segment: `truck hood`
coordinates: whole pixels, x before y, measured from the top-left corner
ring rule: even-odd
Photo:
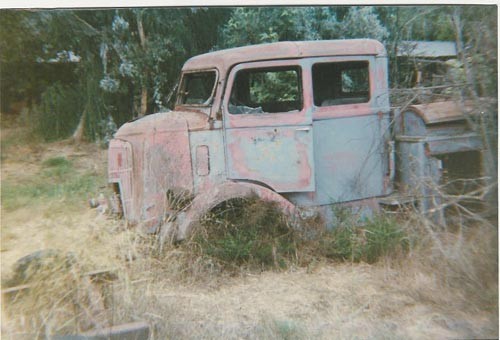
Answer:
[[[208,119],[207,115],[201,112],[185,111],[169,111],[148,115],[137,120],[126,123],[120,127],[114,136],[117,138],[148,133],[152,131],[160,132],[167,131],[184,131],[187,125],[188,131],[202,130],[209,129]]]

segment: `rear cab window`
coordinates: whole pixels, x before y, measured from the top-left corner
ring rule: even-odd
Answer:
[[[343,61],[341,62],[321,62],[313,64],[312,70],[314,101],[314,105],[318,107],[323,107],[343,105],[366,103],[370,101],[369,61]]]

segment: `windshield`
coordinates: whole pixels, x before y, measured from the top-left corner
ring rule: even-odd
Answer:
[[[212,98],[215,85],[216,75],[216,71],[203,71],[205,72],[185,73],[183,76],[178,98],[177,103],[183,105],[210,105]]]

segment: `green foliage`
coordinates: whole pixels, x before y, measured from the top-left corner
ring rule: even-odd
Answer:
[[[257,269],[276,268],[286,267],[288,263],[293,257],[296,251],[294,230],[290,228],[285,219],[275,205],[253,198],[248,199],[234,199],[219,205],[206,216],[203,222],[203,226],[195,235],[193,239],[194,243],[199,246],[200,255],[209,257],[218,262],[224,267],[229,269],[239,265]]]
[[[299,88],[298,73],[295,71],[290,70],[286,71],[280,71],[266,72],[252,73],[250,93],[250,99],[255,103],[275,102],[284,101],[296,101],[300,99]]]
[[[380,22],[374,7],[365,6],[361,7],[352,7],[350,8],[346,17],[342,22],[340,29],[343,38],[372,38],[381,41],[385,41],[388,35],[388,31]]]
[[[374,263],[384,257],[397,257],[405,254],[410,247],[410,239],[394,220],[384,216],[379,216],[367,221],[361,226],[357,226],[353,217],[347,210],[341,210],[337,224],[330,230],[321,230],[314,232],[314,222],[295,228],[291,228],[276,205],[253,198],[247,199],[234,199],[219,205],[206,215],[200,227],[195,233],[191,241],[187,243],[187,247],[198,256],[205,259],[207,263],[216,264],[222,268],[230,271],[241,267],[260,270],[285,268],[291,265],[307,265],[312,261],[323,258],[338,261],[342,261]]]
[[[78,124],[79,118],[83,110],[83,105],[81,93],[75,88],[57,83],[48,88],[42,95],[41,103],[37,111],[37,126],[39,134],[46,140],[54,140],[69,137],[73,132]]]
[[[42,162],[42,166],[47,167],[53,167],[70,168],[71,166],[71,162],[65,157],[52,157],[54,158],[50,158]]]
[[[335,31],[336,22],[335,13],[326,8],[319,8],[269,7],[267,8],[236,8],[227,23],[222,29],[223,35],[223,47],[232,47],[245,45],[288,40],[292,41],[325,38],[332,38]]]
[[[367,222],[367,225],[362,228],[365,234],[366,242],[363,253],[363,256],[366,262],[371,263],[376,262],[379,258],[405,252],[409,249],[410,244],[410,240],[403,230],[396,224],[396,222],[386,217],[378,217]]]
[[[498,96],[497,91],[498,79],[497,64],[498,44],[497,29],[498,25],[496,13],[497,7],[493,6],[464,6],[460,8],[461,18],[463,22],[463,27],[464,43],[466,47],[466,56],[470,62],[477,92],[481,96],[488,96],[496,98]]]
[[[321,246],[325,256],[332,259],[343,260],[347,260],[355,262],[363,261],[369,263],[373,263],[383,257],[404,253],[409,248],[409,239],[403,230],[392,220],[384,216],[380,216],[366,222],[365,226],[359,227],[352,224],[339,225],[329,232],[320,240]]]
[[[243,8],[237,8],[223,29],[224,47],[230,47],[269,42],[282,41],[312,40],[325,39],[354,38],[372,38],[384,41],[388,35],[388,31],[379,20],[375,7],[364,7],[351,7],[343,20],[338,20],[339,7],[309,7]]]

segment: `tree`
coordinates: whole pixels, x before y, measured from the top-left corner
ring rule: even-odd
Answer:
[[[388,35],[388,31],[379,20],[375,8],[371,7],[350,7],[342,20],[338,20],[338,13],[343,13],[344,7],[313,7],[285,8],[279,7],[277,8],[237,8],[233,13],[227,23],[223,28],[224,47],[231,47],[277,41],[285,41],[351,38],[372,38],[384,41]]]
[[[43,63],[36,64],[36,60],[49,60],[58,59],[62,52],[79,55],[80,61],[70,70],[72,78],[52,71],[53,78],[49,83],[46,76],[40,77],[45,83],[38,87],[39,91],[35,104],[44,101],[48,102],[43,107],[52,112],[40,112],[40,119],[45,121],[42,132],[46,133],[51,130],[51,124],[69,127],[65,129],[57,129],[61,134],[53,137],[60,138],[75,130],[75,139],[79,140],[84,136],[92,140],[101,138],[106,121],[112,116],[119,125],[133,117],[163,109],[169,105],[164,100],[176,81],[183,62],[192,55],[207,52],[215,46],[219,38],[218,29],[231,11],[226,9],[135,8],[114,10],[63,10],[1,11],[2,22],[0,26],[2,74],[2,96],[14,87],[18,97],[25,97],[37,80],[32,78],[31,65],[37,70]],[[62,97],[71,97],[74,91],[79,92],[83,100],[63,108],[59,106],[71,104]],[[71,123],[60,120],[76,116],[78,124],[70,128]],[[67,115],[53,114],[67,111]],[[62,64],[57,62],[57,71]]]
[[[340,28],[342,38],[372,38],[384,42],[388,36],[388,31],[382,24],[379,19],[374,7],[351,7],[343,21]]]

